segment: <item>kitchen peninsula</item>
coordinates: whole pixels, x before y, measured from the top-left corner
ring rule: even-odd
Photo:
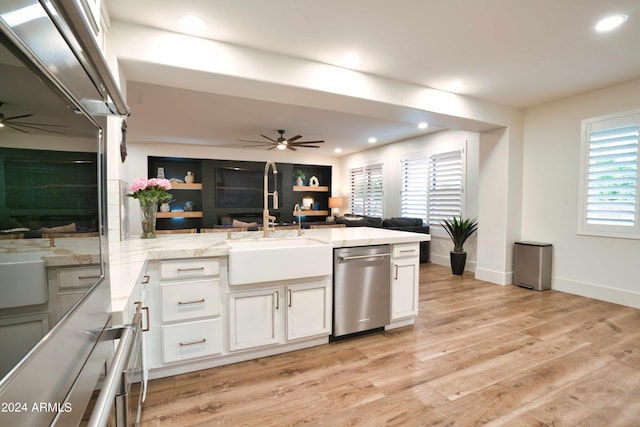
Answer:
[[[264,239],[261,232],[244,232],[173,235],[162,235],[155,239],[140,239],[136,237],[120,242],[110,242],[110,266],[112,305],[115,322],[130,318],[134,302],[142,300],[149,309],[149,331],[147,335],[147,352],[151,378],[178,374],[328,343],[332,327],[331,322],[333,302],[332,276],[333,250],[339,248],[389,245],[391,269],[389,294],[391,311],[387,329],[413,324],[417,313],[418,299],[419,242],[430,240],[430,235],[366,227],[307,229],[301,237],[296,230],[277,230]],[[286,252],[274,252],[276,256],[269,258],[267,251],[286,251],[297,245],[314,257],[307,260],[292,255],[289,269],[278,267],[277,257]],[[249,248],[258,254],[263,247],[266,255],[254,265],[236,266],[229,259]],[[268,269],[269,264],[257,265],[266,259],[272,259],[277,268]],[[241,268],[244,272],[234,280],[233,268]]]

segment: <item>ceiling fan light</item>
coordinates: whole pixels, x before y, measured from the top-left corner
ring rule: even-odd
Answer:
[[[0,122],[0,128],[3,128],[5,126],[4,123]]]
[[[286,143],[281,143],[277,145],[277,148],[280,150],[285,150],[287,148]]]

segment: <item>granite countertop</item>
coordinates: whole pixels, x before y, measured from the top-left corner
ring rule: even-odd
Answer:
[[[262,231],[248,232],[189,234],[160,235],[154,239],[142,239],[135,237],[122,241],[109,242],[108,264],[112,303],[112,312],[116,321],[128,317],[131,304],[141,298],[138,280],[148,261],[167,259],[227,256],[234,241],[250,241],[264,238]],[[0,241],[0,255],[32,252],[41,253],[47,267],[94,264],[100,263],[99,238],[61,238],[52,242],[48,239],[20,239]],[[335,248],[344,247],[417,242],[430,240],[430,235],[378,228],[360,227],[347,227],[304,230],[304,237],[313,239],[329,244]],[[268,238],[296,238],[299,231],[289,229],[271,232]]]
[[[263,232],[232,232],[230,241],[226,232],[215,233],[160,235],[154,239],[142,239],[135,237],[119,242],[109,242],[109,257],[112,305],[112,312],[116,318],[122,318],[124,312],[139,295],[132,295],[137,286],[136,282],[148,261],[167,259],[227,256],[234,241],[244,241],[263,238]],[[330,244],[335,248],[344,247],[407,243],[426,241],[431,239],[429,234],[425,234],[366,227],[347,227],[304,230],[304,236]],[[269,238],[293,238],[297,236],[297,230],[278,230],[271,233]]]

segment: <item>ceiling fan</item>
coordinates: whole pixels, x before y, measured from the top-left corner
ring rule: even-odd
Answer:
[[[29,129],[42,131],[46,132],[63,134],[64,133],[49,128],[53,127],[61,128],[66,126],[60,125],[19,121],[21,119],[31,117],[35,114],[26,114],[9,117],[5,117],[4,114],[0,113],[0,128],[7,126],[6,127],[25,133],[29,133]],[[5,104],[0,101],[0,108]]]
[[[264,135],[259,135],[268,140],[269,141],[241,140],[239,141],[267,145],[272,145],[268,150],[271,150],[275,148],[282,150],[288,149],[296,151],[296,147],[309,148],[319,148],[319,146],[311,144],[320,144],[325,142],[323,140],[309,141],[297,141],[303,136],[299,135],[289,138],[284,137],[285,130],[276,130],[281,135],[276,139],[274,139]]]

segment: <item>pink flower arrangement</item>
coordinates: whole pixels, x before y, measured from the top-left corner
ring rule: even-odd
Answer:
[[[172,197],[168,190],[171,190],[171,182],[167,179],[153,178],[149,179],[141,178],[136,178],[130,186],[129,189],[130,193],[126,195],[138,199],[154,200],[162,203],[170,201]]]

